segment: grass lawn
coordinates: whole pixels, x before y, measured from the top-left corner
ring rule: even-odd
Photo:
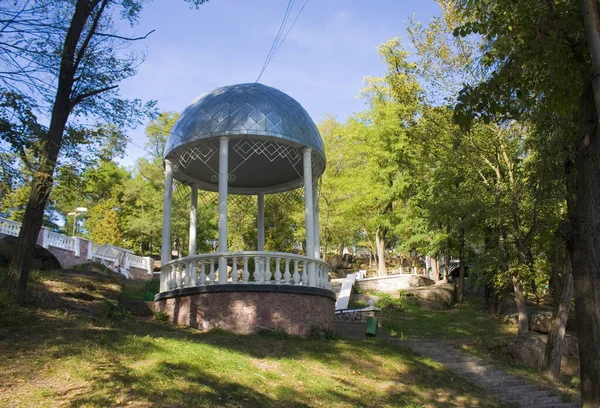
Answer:
[[[448,310],[426,310],[414,304],[405,304],[402,309],[383,309],[382,316],[384,327],[397,337],[409,339],[454,339],[495,337],[512,334],[516,334],[515,328],[502,324],[483,311],[483,299],[478,297],[466,299],[464,303]]]
[[[5,298],[0,303],[0,331],[0,407],[101,407],[116,406],[139,407],[465,407],[501,407],[506,406],[429,360],[402,348],[376,341],[311,340],[293,337],[281,339],[267,336],[239,336],[216,332],[203,334],[191,329],[178,328],[165,323],[137,319],[115,308],[112,302],[120,294],[109,290],[120,285],[100,284],[91,277],[69,279],[59,274],[46,279],[41,277],[32,285],[34,298],[53,299],[51,309],[41,304],[25,309],[9,305]],[[12,318],[1,317],[5,310],[10,310]],[[16,319],[22,313],[26,320]]]

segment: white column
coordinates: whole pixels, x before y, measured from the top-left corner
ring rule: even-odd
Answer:
[[[318,192],[318,184],[316,179],[313,184],[313,200],[314,206],[313,204],[314,224],[314,239],[315,253],[314,255],[316,259],[320,259],[320,241],[319,218],[319,208],[318,203],[319,199]]]
[[[257,205],[258,209],[257,220],[258,241],[257,250],[260,251],[264,251],[265,238],[264,227],[264,193],[260,191],[257,195]]]
[[[228,138],[224,137],[220,138],[219,159],[219,176],[218,187],[219,197],[218,208],[219,212],[218,223],[218,252],[227,252],[228,224],[227,216],[228,214],[227,208],[228,190]],[[227,283],[227,261],[225,257],[219,257],[219,272],[218,281],[221,285]]]
[[[169,159],[165,159],[164,163],[165,165],[165,180],[164,193],[163,216],[162,241],[161,250],[161,267],[171,260],[171,229],[172,197],[173,175],[172,164]],[[166,281],[166,274],[161,271],[160,286],[161,291],[166,291],[167,289],[165,279]]]
[[[306,240],[306,256],[314,258],[315,251],[314,238],[314,209],[313,194],[312,171],[312,160],[311,156],[312,150],[309,148],[305,148],[303,152],[303,166],[304,188],[305,210]],[[316,273],[313,262],[308,264],[308,286],[316,286]]]
[[[46,228],[42,228],[42,247],[47,249],[49,244],[48,239],[49,232]]]
[[[197,246],[196,242],[197,226],[197,207],[198,191],[198,187],[195,183],[190,186],[191,190],[190,207],[189,241],[189,255],[196,255]]]
[[[79,237],[74,236],[74,253],[76,257],[80,257],[81,255],[81,247],[80,249],[81,243]]]

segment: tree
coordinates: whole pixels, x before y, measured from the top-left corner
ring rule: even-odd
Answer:
[[[19,303],[24,303],[32,250],[42,223],[42,217],[53,183],[53,177],[58,158],[64,143],[70,141],[64,135],[74,135],[85,139],[87,133],[86,128],[74,119],[86,117],[104,119],[118,126],[135,123],[152,109],[152,105],[143,105],[138,100],[130,101],[119,99],[116,89],[121,80],[134,74],[138,59],[131,55],[125,55],[117,50],[132,39],[116,35],[110,14],[117,12],[132,23],[136,22],[142,7],[143,1],[92,0],[62,1],[49,2],[38,0],[29,8],[29,1],[4,2],[0,11],[5,27],[10,27],[9,31],[5,30],[1,36],[0,56],[8,74],[0,78],[9,86],[22,92],[30,92],[41,102],[49,103],[49,125],[40,138],[40,159],[32,179],[30,196],[24,215],[15,253],[3,285]],[[201,5],[205,0],[195,0],[192,4]]]
[[[581,367],[581,385],[582,403],[584,407],[600,407],[600,350],[597,346],[600,342],[600,317],[597,312],[600,308],[600,254],[596,248],[600,232],[600,179],[594,175],[600,173],[600,136],[594,88],[597,80],[596,59],[597,27],[589,23],[597,20],[596,3],[587,1],[531,2],[522,0],[510,2],[461,0],[456,2],[469,20],[456,33],[460,35],[475,31],[485,35],[485,54],[481,63],[493,69],[493,73],[484,81],[464,88],[456,108],[456,119],[480,117],[487,121],[510,118],[527,117],[534,126],[547,129],[548,110],[554,110],[553,125],[564,132],[546,132],[548,138],[543,142],[551,144],[560,155],[560,148],[566,145],[569,152],[576,152],[573,159],[558,163],[566,170],[565,179],[570,180],[576,175],[575,201],[567,201],[569,217],[564,229],[567,249],[570,253],[573,264],[575,304]],[[577,133],[567,130],[575,128]]]

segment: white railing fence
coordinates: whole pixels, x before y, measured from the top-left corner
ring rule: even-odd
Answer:
[[[73,252],[75,257],[81,257],[81,246],[87,242],[87,260],[97,260],[110,267],[118,271],[127,277],[131,279],[130,266],[147,271],[148,274],[152,274],[154,261],[149,257],[143,257],[135,255],[132,251],[110,245],[98,245],[90,241],[53,232],[43,227],[40,232],[41,236],[41,245],[45,248],[53,247]],[[21,223],[0,217],[0,234],[12,236],[18,236],[21,227]]]
[[[330,285],[328,273],[330,268],[328,264],[320,260],[299,255],[277,252],[246,251],[242,252],[215,253],[190,256],[171,261],[161,266],[161,292],[181,288],[193,287],[218,284],[262,284],[285,285],[299,285],[330,289]],[[222,270],[218,265],[223,265]]]

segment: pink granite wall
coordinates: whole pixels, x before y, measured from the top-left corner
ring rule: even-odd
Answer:
[[[257,332],[261,328],[282,329],[290,334],[301,335],[307,335],[313,326],[331,330],[335,329],[334,316],[335,303],[333,299],[324,296],[289,293],[261,292],[217,292],[197,294],[162,300],[155,302],[156,311],[167,313],[172,323],[180,325],[190,325],[203,331],[218,328],[240,334],[248,334]]]

